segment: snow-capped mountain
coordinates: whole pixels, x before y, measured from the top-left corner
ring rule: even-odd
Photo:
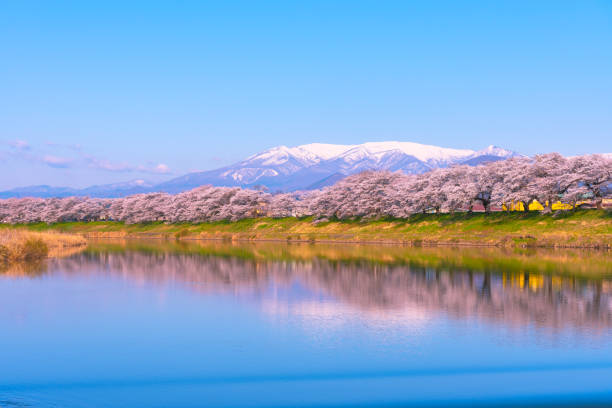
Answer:
[[[517,155],[517,153],[495,146],[491,146],[479,151],[464,149],[453,149],[408,142],[375,142],[356,145],[340,145],[315,143],[293,147],[279,146],[254,155],[236,164],[215,170],[189,174],[158,185],[162,191],[177,192],[204,184],[231,186],[237,185],[251,187],[257,185],[265,186],[274,191],[278,190],[287,191],[301,189],[318,188],[332,183],[345,176],[367,170],[379,170],[402,171],[409,173],[421,173],[436,168],[463,163],[474,165],[489,161],[499,160]]]
[[[334,183],[345,176],[367,170],[378,170],[401,171],[408,173],[421,173],[437,168],[458,164],[476,165],[481,163],[503,159],[519,154],[493,145],[479,151],[464,149],[454,149],[408,142],[375,142],[353,145],[343,145],[314,143],[294,147],[278,146],[253,155],[238,163],[215,170],[192,173],[158,184],[152,184],[139,180],[123,183],[94,186],[83,189],[77,189],[61,187],[37,186],[27,187],[0,192],[0,198],[33,196],[44,197],[63,197],[72,195],[96,197],[118,197],[132,194],[157,191],[176,193],[207,184],[218,186],[238,186],[247,187],[264,186],[273,191],[289,191],[320,188]]]

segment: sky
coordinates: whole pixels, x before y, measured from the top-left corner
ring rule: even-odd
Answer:
[[[161,181],[190,172],[218,168],[277,145],[293,146],[316,142],[349,144],[388,140],[409,141],[446,147],[478,149],[493,144],[529,155],[555,151],[567,155],[612,151],[612,1],[530,1],[243,1],[24,1],[3,2],[0,8],[0,189],[42,184],[77,187],[139,179]]]

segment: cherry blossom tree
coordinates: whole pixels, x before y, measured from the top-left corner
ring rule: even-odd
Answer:
[[[208,185],[174,195],[163,193],[138,194],[122,198],[104,199],[81,197],[55,198],[15,198],[0,200],[0,223],[20,223],[111,220],[129,223],[164,222],[171,223],[188,222],[192,223],[262,217],[296,217],[311,215],[320,218],[336,218],[340,219],[390,217],[406,218],[415,213],[470,211],[473,203],[480,202],[488,213],[492,203],[510,206],[522,202],[525,210],[534,199],[545,205],[545,212],[551,211],[553,202],[560,200],[574,206],[579,200],[592,199],[598,208],[602,208],[603,198],[612,193],[612,160],[600,155],[591,155],[567,158],[555,153],[527,158],[521,157],[469,167],[464,165],[434,170],[420,175],[407,175],[400,172],[368,171],[349,176],[333,185],[320,190],[279,194],[270,194],[263,189],[255,190],[232,187],[215,187]]]
[[[570,161],[570,172],[581,186],[586,189],[595,202],[598,209],[602,209],[602,202],[605,195],[610,193],[609,189],[612,182],[612,159],[599,155],[587,155],[573,158]]]

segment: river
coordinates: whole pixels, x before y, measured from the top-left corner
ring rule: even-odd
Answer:
[[[600,251],[508,250],[481,248],[413,248],[396,246],[292,244],[181,243],[158,241],[99,241],[81,252],[35,265],[19,265],[0,272],[0,407],[332,407],[339,406],[560,405],[612,404],[612,254]]]

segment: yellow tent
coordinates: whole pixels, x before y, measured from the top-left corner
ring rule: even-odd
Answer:
[[[559,201],[552,203],[552,210],[564,210],[573,209],[572,205],[563,203]],[[544,210],[544,206],[536,200],[535,200],[529,204],[529,211],[539,211]],[[520,202],[518,203],[514,203],[510,204],[509,209],[511,211],[525,211],[524,204]],[[507,210],[509,208],[504,205],[502,207],[503,210]]]

